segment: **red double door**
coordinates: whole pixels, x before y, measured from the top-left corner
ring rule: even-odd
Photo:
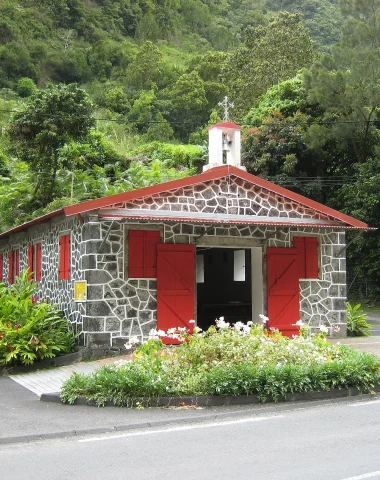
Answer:
[[[285,335],[290,336],[298,332],[298,327],[294,324],[300,319],[300,292],[299,281],[303,278],[318,278],[318,240],[314,237],[294,237],[293,242],[294,248],[276,248],[271,247],[267,249],[267,307],[269,321],[267,326],[278,329]],[[183,327],[192,330],[193,324],[189,322],[195,318],[195,246],[187,244],[157,244],[157,328],[166,331],[170,328]]]
[[[298,333],[299,327],[295,325],[300,318],[300,279],[313,278],[318,278],[318,241],[316,237],[294,237],[293,242],[294,248],[281,248],[271,247],[267,249],[267,308],[269,320],[268,327],[280,330],[284,335],[291,336]]]

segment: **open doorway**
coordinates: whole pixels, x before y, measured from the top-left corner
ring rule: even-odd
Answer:
[[[233,323],[240,321],[245,323],[253,319],[255,312],[262,313],[262,259],[261,248],[228,248],[198,247],[197,252],[197,326],[205,330],[215,323],[215,319],[222,317],[228,322]],[[255,322],[259,318],[254,318]]]

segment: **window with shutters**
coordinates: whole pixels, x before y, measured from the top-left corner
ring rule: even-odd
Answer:
[[[17,250],[10,251],[8,255],[8,280],[9,284],[13,284],[15,281],[15,277],[20,275],[20,253],[19,249],[15,249]]]
[[[31,280],[35,280],[37,282],[41,282],[41,243],[36,243],[36,244],[28,246],[28,268],[29,272],[33,275],[31,276]]]
[[[157,244],[160,243],[160,231],[144,230],[128,230],[128,274],[129,278],[157,278]]]
[[[70,280],[71,250],[70,234],[60,235],[59,248],[59,278],[62,280]]]

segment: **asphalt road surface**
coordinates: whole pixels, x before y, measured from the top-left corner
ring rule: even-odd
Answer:
[[[91,435],[5,445],[0,445],[0,480],[57,480],[138,479],[222,480],[227,479],[274,480],[343,480],[380,479],[380,398],[366,396],[337,401],[308,403],[248,410],[223,418],[207,418],[189,423],[180,423],[138,429],[112,434]]]

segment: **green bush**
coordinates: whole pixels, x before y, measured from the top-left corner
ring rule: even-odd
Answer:
[[[370,334],[371,325],[367,323],[367,315],[363,310],[361,304],[352,305],[347,301],[347,330],[349,336],[369,336]]]
[[[22,77],[17,81],[16,90],[19,96],[24,97],[22,98],[29,97],[35,93],[37,89],[35,82],[30,78],[26,77]]]
[[[239,322],[231,327],[221,319],[205,333],[196,328],[193,336],[184,328],[172,329],[167,332],[152,332],[153,337],[134,351],[134,361],[123,361],[101,368],[90,376],[74,374],[64,385],[61,394],[62,402],[73,403],[78,396],[83,396],[103,406],[108,399],[118,406],[135,406],[141,397],[152,398],[162,396],[168,397],[190,395],[242,395],[257,394],[260,401],[276,400],[294,392],[325,391],[335,388],[354,387],[367,392],[380,382],[380,358],[339,345],[333,345],[327,342],[323,333],[309,335],[306,328],[302,328],[299,336],[292,339],[282,336],[279,331],[268,332],[260,325],[244,325]],[[173,337],[184,342],[173,348],[167,348],[156,334]],[[130,347],[138,339],[132,339]]]
[[[30,280],[27,272],[23,272],[15,281],[14,285],[6,286],[0,283],[0,365],[24,364],[29,365],[41,359],[53,357],[71,352],[75,349],[76,339],[74,334],[69,328],[68,322],[64,319],[56,307],[47,303],[37,301],[36,297],[37,285]]]

